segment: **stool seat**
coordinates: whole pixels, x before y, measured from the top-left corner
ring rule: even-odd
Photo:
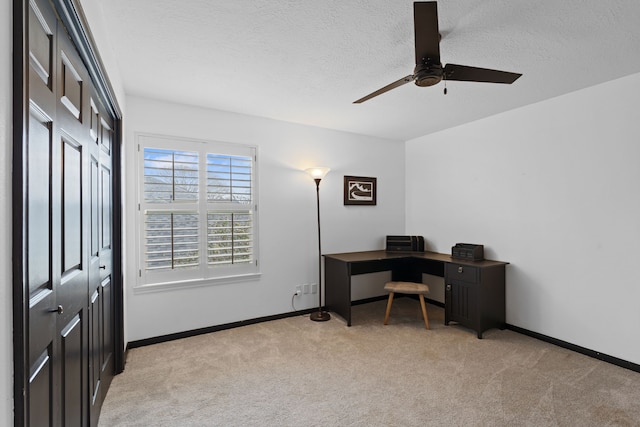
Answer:
[[[392,281],[385,284],[384,289],[391,292],[407,294],[424,294],[429,293],[429,289],[428,285],[421,283],[410,282],[396,281]]]
[[[384,321],[384,325],[387,325],[391,309],[393,298],[395,293],[410,294],[418,294],[426,329],[429,330],[429,322],[424,299],[425,294],[429,293],[429,289],[428,285],[422,283],[398,281],[390,281],[385,284],[384,289],[389,291],[389,296]]]

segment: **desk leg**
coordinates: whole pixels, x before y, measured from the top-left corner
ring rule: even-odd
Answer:
[[[446,283],[446,276],[445,278],[445,308],[444,325],[449,325],[450,320],[451,306],[451,297],[452,285]]]
[[[328,311],[332,311],[338,314],[346,320],[347,326],[351,326],[351,277],[350,264],[346,262],[341,261],[330,258],[325,258],[325,305]]]

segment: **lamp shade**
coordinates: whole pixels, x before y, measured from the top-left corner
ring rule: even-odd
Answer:
[[[330,170],[330,168],[326,167],[313,167],[311,168],[305,169],[305,172],[310,175],[313,179],[323,179]]]

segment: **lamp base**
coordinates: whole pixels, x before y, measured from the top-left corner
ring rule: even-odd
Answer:
[[[319,311],[315,312],[310,313],[310,319],[313,321],[326,321],[330,320],[331,317],[329,313],[324,311]]]

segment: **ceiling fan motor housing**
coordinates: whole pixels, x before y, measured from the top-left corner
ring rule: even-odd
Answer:
[[[416,65],[414,71],[415,83],[417,86],[424,87],[432,86],[438,83],[442,80],[443,76],[443,70],[442,66],[440,62],[433,61],[429,59],[425,59],[422,63]]]

